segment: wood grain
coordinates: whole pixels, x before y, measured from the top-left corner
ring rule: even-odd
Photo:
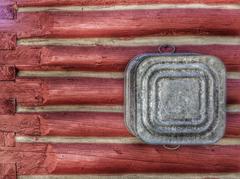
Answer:
[[[126,127],[125,127],[123,114],[113,113],[55,113],[51,114],[47,114],[41,115],[40,119],[41,123],[41,136],[78,136],[87,137],[91,136],[102,137],[114,137],[118,136],[119,137],[132,136],[128,131]],[[240,137],[240,114],[238,113],[235,114],[231,113],[227,113],[227,123],[225,137]]]
[[[123,84],[123,80],[98,79],[90,78],[82,78],[81,80],[77,79],[69,79],[71,80],[63,79],[54,79],[54,83],[52,80],[46,80],[44,87],[45,91],[43,95],[44,103],[45,105],[58,104],[81,104],[79,103],[88,104],[123,104],[123,96],[124,94],[123,89],[124,85]],[[234,103],[240,103],[240,96],[238,92],[240,88],[240,84],[239,80],[228,80],[227,85],[227,101],[229,104]]]
[[[36,115],[28,115],[20,114],[17,114],[13,115],[1,115],[0,126],[0,131],[5,132],[15,133],[19,135],[32,135],[32,136],[36,135],[40,135],[40,120],[38,116]]]
[[[110,71],[123,72],[126,66],[131,59],[140,54],[147,53],[156,53],[158,46],[149,46],[127,47],[112,47],[108,46],[84,47],[65,46],[45,47],[23,46],[19,46],[14,50],[8,50],[0,51],[0,64],[11,65],[15,65],[18,70],[64,70],[99,71]],[[179,45],[175,47],[179,53],[184,52],[196,53],[212,55],[216,56],[221,59],[224,63],[228,71],[240,71],[240,45]],[[27,51],[29,53],[24,53]]]
[[[19,163],[22,163],[21,167],[18,171],[20,175],[23,174],[64,174],[111,173],[164,173],[169,172],[174,173],[199,172],[197,173],[214,172],[237,172],[240,170],[239,166],[240,158],[238,155],[240,147],[238,146],[206,146],[182,147],[176,151],[169,151],[160,146],[154,146],[138,144],[48,144],[45,156],[40,158],[42,162],[35,162],[33,159],[39,157],[39,153],[34,152],[28,157],[19,159]],[[31,167],[32,171],[28,169],[33,162],[37,167]],[[31,150],[34,150],[34,144],[32,148]]]
[[[7,103],[8,100],[13,98],[16,99],[18,106],[19,104],[24,105],[38,105],[42,104],[41,85],[41,80],[35,79],[34,80],[30,79],[16,79],[16,81],[9,82],[7,81],[3,81],[1,82],[0,95],[0,100],[2,100],[3,101],[3,105],[9,103]],[[4,102],[5,101],[6,101],[5,103]]]
[[[172,4],[191,3],[199,3],[199,0],[170,0],[172,1],[164,0],[147,0],[149,1],[143,0],[127,0],[129,1],[123,0],[41,0],[37,1],[33,0],[17,0],[17,2],[18,6],[22,7],[31,6],[59,6],[76,5],[83,6],[102,5],[121,5],[140,4]],[[237,0],[202,0],[201,3],[206,4],[216,4],[229,3],[227,4],[234,3],[239,3],[239,1]]]
[[[16,34],[14,33],[8,33],[0,32],[0,50],[12,50],[16,48]]]
[[[3,179],[15,179],[17,178],[16,174],[17,176],[16,164],[14,163],[0,163],[0,178]]]
[[[16,32],[19,39],[23,38],[38,37],[119,37],[126,37],[141,36],[158,35],[162,36],[171,35],[211,35],[216,36],[220,35],[225,36],[236,36],[240,34],[239,24],[240,26],[240,14],[239,10],[211,9],[162,9],[160,10],[134,10],[97,12],[63,12],[51,13],[47,12],[39,13],[18,13],[18,17],[16,21],[5,20],[1,20],[0,27],[0,31]],[[228,21],[223,20],[227,15]]]
[[[44,114],[40,116],[41,130],[41,135],[44,136],[88,136],[86,137],[93,136],[100,136],[104,137],[117,136],[131,136],[127,130],[124,124],[123,118],[123,114],[113,113],[55,113],[51,114]],[[229,131],[231,132],[231,128]]]
[[[16,76],[16,71],[15,66],[11,65],[0,65],[0,81],[14,81]]]
[[[0,5],[0,19],[6,19],[13,20],[15,18],[16,14],[16,10],[14,6],[12,5],[4,5],[6,6],[1,5],[1,2]]]
[[[80,70],[119,71],[123,71],[130,60],[136,56],[140,54],[147,53],[157,53],[157,46],[141,47],[103,47],[46,47],[42,49],[41,61],[41,65],[43,69],[60,69],[67,70],[65,69]],[[186,52],[206,54],[213,55],[219,57],[225,64],[228,71],[240,71],[240,46],[236,45],[186,45],[184,46],[176,46],[177,52],[182,53]]]
[[[11,98],[15,98],[18,106],[35,106],[44,105],[42,106],[51,105],[123,105],[123,79],[114,79],[92,78],[40,78],[42,79],[34,78],[17,78],[16,81],[11,82],[5,81],[1,82],[0,95],[1,105],[1,109],[2,115],[9,110],[9,105],[8,100]],[[227,80],[227,100],[228,104],[240,104],[240,96],[238,92],[240,88],[240,83],[238,78],[233,80]]]
[[[95,174],[106,173],[112,174],[127,173],[192,173],[196,172],[201,173],[212,172],[240,172],[239,163],[240,159],[238,154],[240,149],[240,146],[230,146],[226,145],[212,146],[189,146],[182,147],[175,151],[170,151],[165,149],[161,146],[155,146],[139,144],[33,144],[17,143],[15,147],[0,147],[0,155],[2,159],[2,162],[10,161],[18,163],[17,167],[18,175],[30,175],[53,174],[84,174],[91,173]]]

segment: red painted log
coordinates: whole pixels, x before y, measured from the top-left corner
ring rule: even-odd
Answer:
[[[16,14],[16,10],[14,6],[12,5],[8,5],[2,6],[0,3],[0,19],[6,19],[13,20],[15,18]]]
[[[224,36],[227,35],[235,36],[240,35],[240,10],[213,9],[163,9],[159,10],[137,10],[115,11],[76,12],[63,12],[51,13],[47,12],[37,13],[18,13],[18,17],[16,21],[12,21],[0,20],[0,31],[16,32],[18,38],[41,37],[126,37],[135,36],[158,35],[215,35],[213,36],[220,35]],[[228,17],[228,21],[222,20]]]
[[[100,104],[123,104],[123,80],[102,79],[88,78],[83,78],[61,79],[47,79],[44,81],[43,102],[44,105],[57,104],[95,104],[93,105]]]
[[[158,46],[144,47],[103,47],[46,47],[41,50],[41,69],[69,69],[76,70],[109,71],[124,71],[127,64],[131,59],[140,54],[147,53],[156,53]],[[225,64],[228,71],[240,71],[240,46],[236,45],[199,45],[201,46],[193,45],[177,46],[177,52],[185,52],[207,54],[216,56],[220,58]]]
[[[8,147],[14,147],[15,145],[15,133],[13,132],[4,132],[5,142],[5,146]]]
[[[0,81],[13,81],[15,80],[16,72],[15,66],[11,65],[10,66],[8,65],[0,65]]]
[[[174,151],[164,149],[162,146],[155,146],[139,144],[21,144],[17,143],[15,147],[8,148],[4,147],[0,147],[0,156],[3,162],[10,161],[17,162],[17,170],[19,175],[30,175],[53,174],[77,174],[96,173],[94,174],[107,173],[111,174],[118,173],[181,173],[230,172],[240,172],[240,158],[239,154],[240,146],[196,146],[182,147]]]
[[[227,124],[225,134],[226,137],[240,137],[240,113],[228,113],[227,116]]]
[[[80,103],[89,104],[123,104],[123,80],[98,79],[90,78],[92,79],[85,78],[79,79],[62,79],[46,80],[44,86],[43,98],[44,100],[43,102],[45,105],[50,104],[82,104]],[[240,93],[238,93],[240,88],[240,84],[239,80],[229,80],[227,83],[228,88],[227,89],[227,101],[229,104],[234,103],[240,103]]]
[[[50,144],[46,153],[46,157],[44,163],[39,163],[37,168],[35,170],[43,168],[47,169],[44,171],[29,171],[27,167],[32,164],[29,161],[18,170],[19,174],[39,174],[39,172],[44,172],[40,174],[80,174],[93,173],[97,174],[102,173],[164,173],[184,173],[227,172],[240,172],[240,158],[239,154],[240,146],[208,146],[182,147],[175,151],[167,150],[160,146],[121,144]],[[26,163],[26,159],[22,159],[19,163]]]
[[[128,131],[124,123],[123,114],[105,113],[52,113],[50,114],[45,114],[41,115],[40,121],[41,125],[41,135],[45,136],[75,136],[88,137],[92,136],[99,137],[113,137],[117,136],[119,137],[132,136]],[[240,137],[240,113],[235,114],[227,113],[227,124],[226,128],[225,137]]]
[[[166,0],[147,0],[149,1],[143,0],[127,0],[129,1],[123,0],[41,0],[35,1],[37,0],[17,0],[17,2],[18,6],[22,7],[29,6],[57,6],[76,5],[82,6],[101,5],[122,5],[141,4],[172,4],[191,3],[198,3],[200,2],[204,4],[212,4],[231,3],[239,3],[239,0],[201,0],[203,1],[195,0],[170,0],[172,1]]]
[[[18,105],[25,106],[54,105],[75,104],[83,104],[96,105],[109,104],[116,105],[123,104],[123,79],[112,79],[90,78],[55,78],[29,79],[19,78],[14,82],[1,82],[0,95],[0,113],[5,115],[5,112],[11,111],[13,104],[8,102],[10,98],[15,98]],[[240,96],[238,92],[240,88],[240,84],[239,80],[228,80],[227,85],[227,100],[228,104],[236,103],[240,103]]]
[[[6,132],[0,131],[0,146],[5,147],[3,146],[8,147],[14,147],[15,145],[15,133],[13,132]],[[1,177],[1,172],[0,175]]]
[[[227,87],[227,102],[231,103],[238,104],[240,103],[240,80],[228,80]]]
[[[10,98],[6,99],[0,99],[0,112],[1,116],[3,114],[9,114],[13,115],[16,111],[16,102],[15,98]]]
[[[39,47],[19,46],[14,50],[8,50],[0,51],[0,64],[11,65],[15,65],[18,70],[71,70],[94,71],[124,71],[127,64],[131,59],[140,54],[145,53],[153,53],[157,52],[157,46],[147,47],[78,47],[59,47]],[[177,46],[177,52],[187,52],[214,55],[220,58],[225,64],[228,71],[240,71],[240,46],[236,45],[202,45],[198,46],[194,45],[190,45],[186,46]],[[29,53],[24,53],[27,51]]]
[[[126,128],[124,124],[123,118],[123,114],[115,113],[52,113],[48,114],[42,114],[40,120],[41,126],[41,135],[54,136],[90,136],[105,137],[126,136],[130,136],[130,135]]]
[[[15,98],[17,102],[18,105],[28,105],[26,106],[38,105],[42,104],[41,85],[41,80],[35,79],[34,80],[28,79],[16,79],[16,81],[14,82],[8,82],[6,81],[0,82],[1,83],[0,94],[0,101],[2,101],[2,104],[1,102],[0,107],[7,108],[7,109],[12,107],[11,103],[8,103],[9,99]],[[10,107],[7,106],[11,105],[10,106]],[[4,114],[4,112],[1,113]]]
[[[40,55],[41,51],[37,48],[31,47],[26,47],[22,46],[20,47],[16,47],[16,49],[14,50],[4,50],[0,51],[0,64],[3,65],[16,65],[14,66],[18,69],[16,70],[34,70],[36,67],[37,69],[40,62]]]
[[[12,50],[16,48],[16,34],[14,33],[5,33],[1,32],[0,35],[0,50]]]
[[[12,133],[16,133],[19,135],[40,135],[40,120],[38,116],[36,115],[31,115],[33,114],[27,115],[20,114],[16,114],[14,115],[1,115],[0,118],[1,118],[0,123],[0,131]]]
[[[17,179],[17,178],[16,174],[17,176],[16,164],[14,163],[9,162],[11,163],[0,163],[0,178],[3,179]]]

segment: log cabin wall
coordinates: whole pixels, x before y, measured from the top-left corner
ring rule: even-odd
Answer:
[[[240,1],[236,0],[148,0],[14,0],[0,0],[0,178],[9,179],[19,178],[24,179],[65,179],[142,178],[154,178],[171,179],[175,178],[194,179],[240,179],[240,173]],[[157,47],[162,44],[172,44],[176,46],[178,52],[193,52],[214,55],[222,59],[226,66],[227,72],[227,129],[224,137],[218,144],[206,146],[184,146],[175,151],[167,150],[160,146],[152,146],[143,144],[132,136],[127,130],[123,121],[123,72],[129,60],[139,54],[147,52],[157,52]]]

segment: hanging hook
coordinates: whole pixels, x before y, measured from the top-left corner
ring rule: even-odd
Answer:
[[[162,45],[158,47],[159,54],[160,53],[175,53],[176,49],[176,47],[172,45]]]
[[[163,145],[164,148],[168,150],[175,150],[179,149],[181,145],[171,146]]]

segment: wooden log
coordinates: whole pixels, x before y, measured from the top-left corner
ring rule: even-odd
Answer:
[[[37,68],[39,69],[38,64],[39,66],[40,60],[40,56],[41,50],[37,48],[33,47],[25,47],[21,46],[20,48],[19,46],[14,49],[16,50],[4,50],[0,51],[0,64],[3,65],[14,65],[18,71],[21,70],[33,70]],[[1,43],[0,45],[2,45]]]
[[[84,78],[80,79],[58,79],[50,80],[46,80],[44,86],[44,90],[43,97],[45,105],[56,104],[78,104],[82,103],[87,104],[123,104],[123,80],[98,79],[90,78]],[[229,104],[234,103],[240,103],[240,96],[238,92],[240,88],[240,84],[239,80],[229,80],[227,83],[228,88],[227,91],[227,101]]]
[[[76,12],[63,12],[51,13],[47,12],[35,13],[18,13],[18,18],[14,21],[0,20],[0,31],[12,32],[16,32],[18,39],[34,37],[116,37],[125,37],[157,35],[163,36],[170,35],[191,35],[236,36],[240,34],[239,24],[240,26],[240,14],[239,10],[215,9],[163,9],[159,10],[137,10],[115,11]],[[228,21],[224,21],[225,17],[228,17]]]
[[[17,175],[16,164],[14,163],[0,163],[0,178],[3,179],[17,179]]]
[[[226,137],[231,137],[235,136],[236,137],[240,137],[240,128],[239,130],[240,122],[240,115],[239,113],[233,114],[235,113],[227,113],[227,124],[225,134]]]
[[[174,0],[170,1],[166,0],[147,0],[149,1],[141,0],[127,0],[129,1],[123,0],[97,0],[99,1],[93,0],[41,0],[37,1],[33,0],[17,0],[17,5],[21,7],[32,6],[61,6],[74,5],[83,6],[102,5],[122,5],[141,4],[173,4],[192,3],[199,3],[199,0]],[[206,4],[222,4],[226,3],[228,4],[233,3],[237,3],[240,1],[236,0],[202,0],[201,3]]]
[[[43,102],[44,105],[57,104],[82,104],[80,103],[87,104],[123,104],[123,80],[100,79],[90,78],[85,78],[77,79],[71,78],[73,79],[52,79],[54,80],[49,79],[44,81]]]
[[[165,173],[169,172],[174,173],[199,172],[197,173],[214,172],[239,172],[240,168],[239,167],[240,158],[238,154],[240,149],[240,146],[206,146],[182,147],[175,151],[170,151],[165,149],[161,146],[154,146],[138,144],[48,144],[47,152],[45,153],[46,157],[44,162],[38,162],[38,166],[33,171],[33,166],[30,171],[29,166],[33,164],[28,161],[35,161],[32,159],[22,157],[19,163],[23,163],[21,167],[18,171],[21,174],[81,174],[94,173],[96,174],[105,173]],[[36,171],[42,169],[45,168],[45,171]],[[35,166],[37,162],[33,162]]]
[[[6,132],[0,131],[0,146],[10,147],[14,147],[15,145],[15,133],[13,132]],[[1,172],[0,175],[1,177]]]
[[[88,137],[92,136],[99,137],[114,137],[118,136],[119,137],[132,136],[128,131],[124,123],[123,114],[113,113],[55,113],[51,114],[45,114],[41,115],[40,119],[41,127],[41,136],[75,136]],[[227,124],[226,128],[225,137],[240,137],[240,114],[238,113],[235,114],[231,113],[227,113]]]
[[[19,46],[14,50],[8,50],[0,51],[0,64],[11,65],[15,65],[18,70],[66,70],[99,71],[110,71],[123,72],[126,66],[131,59],[140,54],[147,53],[156,53],[158,46],[154,46],[124,47],[110,47],[106,46],[86,47],[73,47],[67,46],[49,47]],[[212,55],[216,56],[222,60],[226,66],[228,72],[233,71],[240,71],[240,45],[182,45],[180,46],[176,46],[178,52],[186,52],[206,54]],[[24,53],[27,51],[29,53]]]
[[[157,46],[152,46],[146,47],[147,46],[143,47],[48,47],[42,49],[41,62],[42,69],[61,69],[84,70],[117,71],[123,71],[130,60],[136,56],[140,54],[147,53],[157,53]],[[202,45],[198,46],[194,45],[182,46],[177,46],[177,52],[186,52],[206,54],[213,55],[219,57],[225,64],[228,71],[240,71],[240,46],[236,45]]]
[[[2,65],[0,65],[0,81],[13,81],[15,80],[16,72],[15,66],[11,65],[12,66],[6,65],[8,66]]]
[[[16,48],[16,34],[14,33],[5,33],[1,32],[0,35],[0,50],[12,50]],[[1,17],[1,13],[0,15]]]
[[[122,173],[185,173],[228,172],[239,172],[240,168],[239,167],[240,158],[238,154],[240,149],[240,146],[217,145],[213,146],[184,146],[175,151],[167,150],[160,146],[155,146],[140,144],[33,144],[17,143],[15,147],[0,147],[0,156],[3,162],[10,161],[17,162],[17,167],[18,175],[68,174],[85,174],[90,173],[94,174],[107,173],[111,174]]]
[[[10,81],[3,81],[1,82],[0,95],[1,107],[6,108],[11,108],[12,104],[11,99],[16,99],[16,105],[28,105],[26,106],[38,105],[42,104],[41,85],[41,80],[37,79],[16,79],[16,81],[8,82]],[[4,112],[1,113],[4,114]]]
[[[11,99],[16,99],[17,105],[20,106],[59,105],[83,104],[88,105],[123,105],[123,79],[114,79],[92,78],[47,78],[37,79],[17,78],[15,82],[11,82],[5,81],[1,82],[0,95],[0,110],[2,114],[13,112],[13,107],[15,104],[11,102]],[[240,96],[238,92],[240,87],[240,83],[238,79],[236,80],[227,80],[227,100],[228,104],[238,104],[240,101]]]
[[[1,116],[3,114],[11,114],[11,115],[15,114],[16,110],[16,102],[15,98],[9,98],[7,99],[0,99],[0,112]]]
[[[3,6],[0,4],[0,19],[7,19],[12,20],[14,19],[16,15],[16,11],[15,6],[11,5],[7,5]]]
[[[127,130],[124,124],[123,118],[123,114],[113,113],[55,113],[51,114],[45,114],[41,115],[40,121],[41,125],[41,135],[46,136],[44,135],[51,136],[100,136],[104,137],[119,136],[131,136]]]
[[[38,116],[36,115],[28,115],[20,114],[16,114],[14,115],[1,115],[0,126],[0,131],[12,133],[15,133],[19,135],[40,135],[40,120]]]

